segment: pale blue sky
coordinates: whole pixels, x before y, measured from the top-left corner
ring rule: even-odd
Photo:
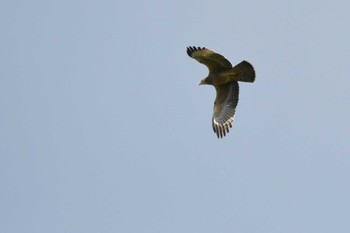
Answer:
[[[0,2],[1,48],[0,61],[0,232],[9,233],[115,232],[126,233],[185,233],[240,232],[245,233],[350,232],[350,123],[350,67],[350,29],[350,3],[346,1],[314,1],[308,0],[286,1],[269,0],[233,1],[94,1],[42,1],[7,0]],[[198,86],[199,81],[207,75],[206,67],[189,58],[186,53],[186,46],[204,46],[224,54],[234,65],[245,59],[254,65],[257,76],[255,84],[240,84],[240,100],[234,125],[226,139],[218,140],[211,128],[211,117],[215,91],[211,86]]]

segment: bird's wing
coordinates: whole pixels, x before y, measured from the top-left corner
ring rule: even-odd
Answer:
[[[232,64],[223,56],[213,51],[203,47],[204,48],[198,47],[187,47],[187,53],[190,57],[195,59],[199,62],[207,66],[210,72],[215,70],[218,68],[232,68]]]
[[[234,119],[236,106],[237,106],[239,97],[239,87],[238,82],[230,82],[230,83],[218,86],[215,86],[216,90],[216,98],[214,104],[214,110],[212,120],[212,126],[214,131],[217,135],[218,139],[224,137],[229,132],[229,128],[231,128]]]

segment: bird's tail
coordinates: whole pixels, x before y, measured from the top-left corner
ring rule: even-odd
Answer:
[[[255,72],[254,68],[250,63],[246,61],[242,61],[242,62],[233,67],[232,72],[234,73],[236,82],[237,81],[246,82],[251,82],[251,83],[255,81]]]

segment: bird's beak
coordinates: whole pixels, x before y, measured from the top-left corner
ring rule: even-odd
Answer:
[[[204,79],[200,81],[199,85],[203,85],[206,84],[205,81],[205,79]]]

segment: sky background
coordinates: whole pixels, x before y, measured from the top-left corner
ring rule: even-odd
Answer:
[[[174,1],[154,1],[78,0],[46,1],[5,0],[0,2],[0,186],[0,233],[118,232],[122,233],[233,232],[251,233],[350,232],[350,92],[350,57],[350,1],[333,0],[317,1],[306,0],[286,1],[273,0],[217,1],[178,0]],[[186,55],[186,46],[205,46],[222,54],[234,64],[246,59],[254,65],[256,72],[256,83],[240,83],[240,99],[234,124],[227,137],[218,141],[211,128],[211,119],[215,90],[209,86],[198,86],[200,80],[207,75],[207,68]]]

